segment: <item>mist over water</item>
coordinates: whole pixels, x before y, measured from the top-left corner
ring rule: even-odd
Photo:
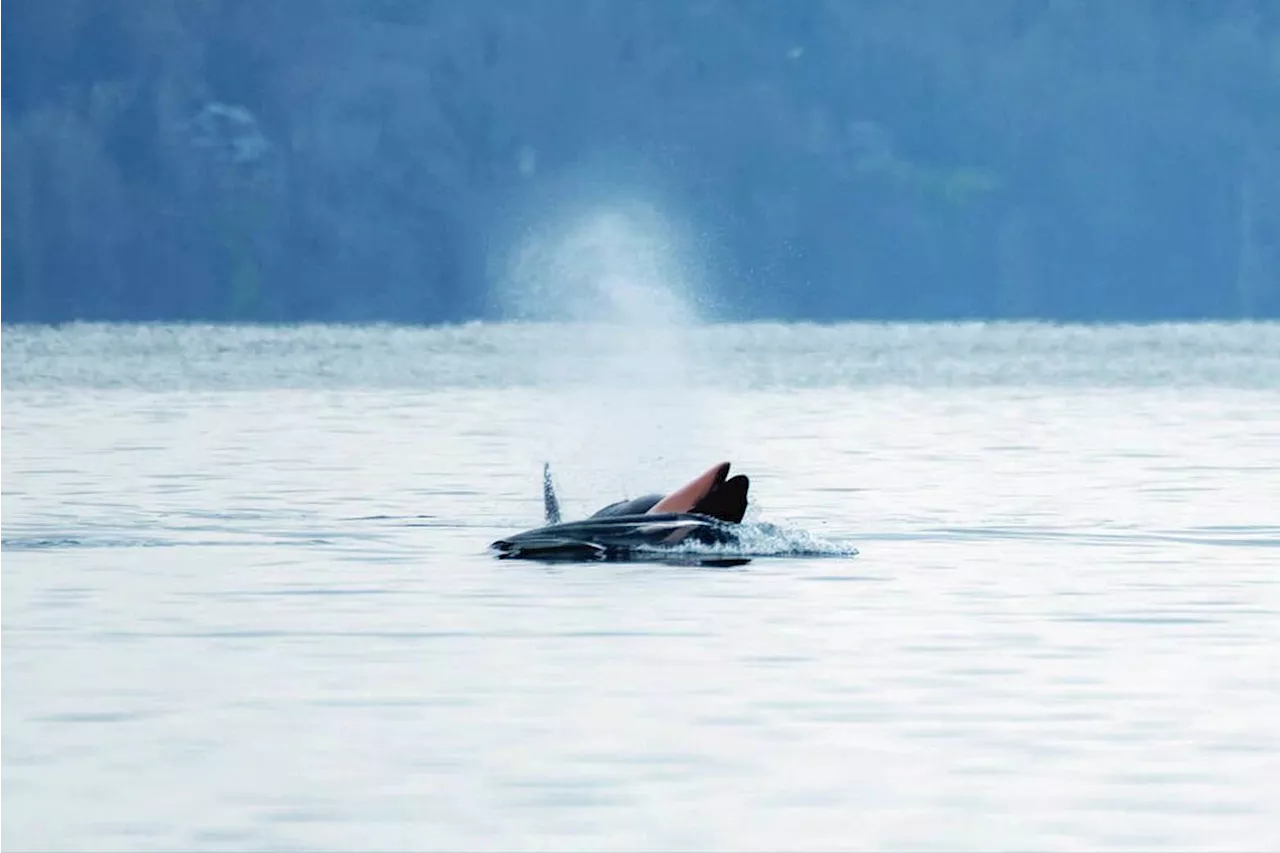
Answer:
[[[716,426],[713,415],[695,390],[692,335],[701,322],[697,266],[677,223],[654,205],[633,200],[585,207],[526,231],[512,248],[496,290],[503,313],[510,319],[556,324],[561,346],[538,357],[536,371],[549,388],[543,400],[542,443],[572,515],[625,496],[672,488],[719,459],[726,450],[713,451],[713,459],[693,449]],[[530,460],[531,473],[542,460]]]

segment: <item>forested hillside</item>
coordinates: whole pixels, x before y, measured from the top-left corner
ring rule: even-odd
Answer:
[[[1280,316],[1280,4],[1272,0],[3,0],[3,320],[134,319],[454,321],[489,315],[493,254],[514,220],[569,194],[645,193],[692,224],[713,263],[720,304],[733,316],[819,319],[1020,317],[1097,320]]]

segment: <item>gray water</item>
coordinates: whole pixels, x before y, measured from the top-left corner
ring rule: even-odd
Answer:
[[[435,328],[77,326],[3,329],[3,846],[23,850],[1277,849],[1280,845],[1280,326],[1260,324],[1092,328],[1021,325],[706,326],[653,333],[607,326],[509,324]],[[781,527],[763,556],[735,569],[636,563],[553,565],[496,560],[485,548],[492,539],[540,523],[540,463],[551,460],[570,517],[627,495],[673,487],[722,458],[753,478],[751,518]],[[821,556],[787,557],[800,544]]]

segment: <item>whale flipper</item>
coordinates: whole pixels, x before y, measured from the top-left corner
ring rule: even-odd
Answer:
[[[561,524],[561,513],[550,471],[549,463],[544,463],[543,480],[544,513],[547,525]]]

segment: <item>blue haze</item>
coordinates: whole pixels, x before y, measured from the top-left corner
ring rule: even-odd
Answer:
[[[782,2],[748,0],[5,0],[3,38],[3,313],[6,321],[129,320],[382,321],[425,323],[499,317],[509,260],[532,230],[620,209],[656,210],[706,271],[700,290],[714,319],[1029,319],[1092,321],[1280,317],[1280,6],[1268,0],[885,0]]]

